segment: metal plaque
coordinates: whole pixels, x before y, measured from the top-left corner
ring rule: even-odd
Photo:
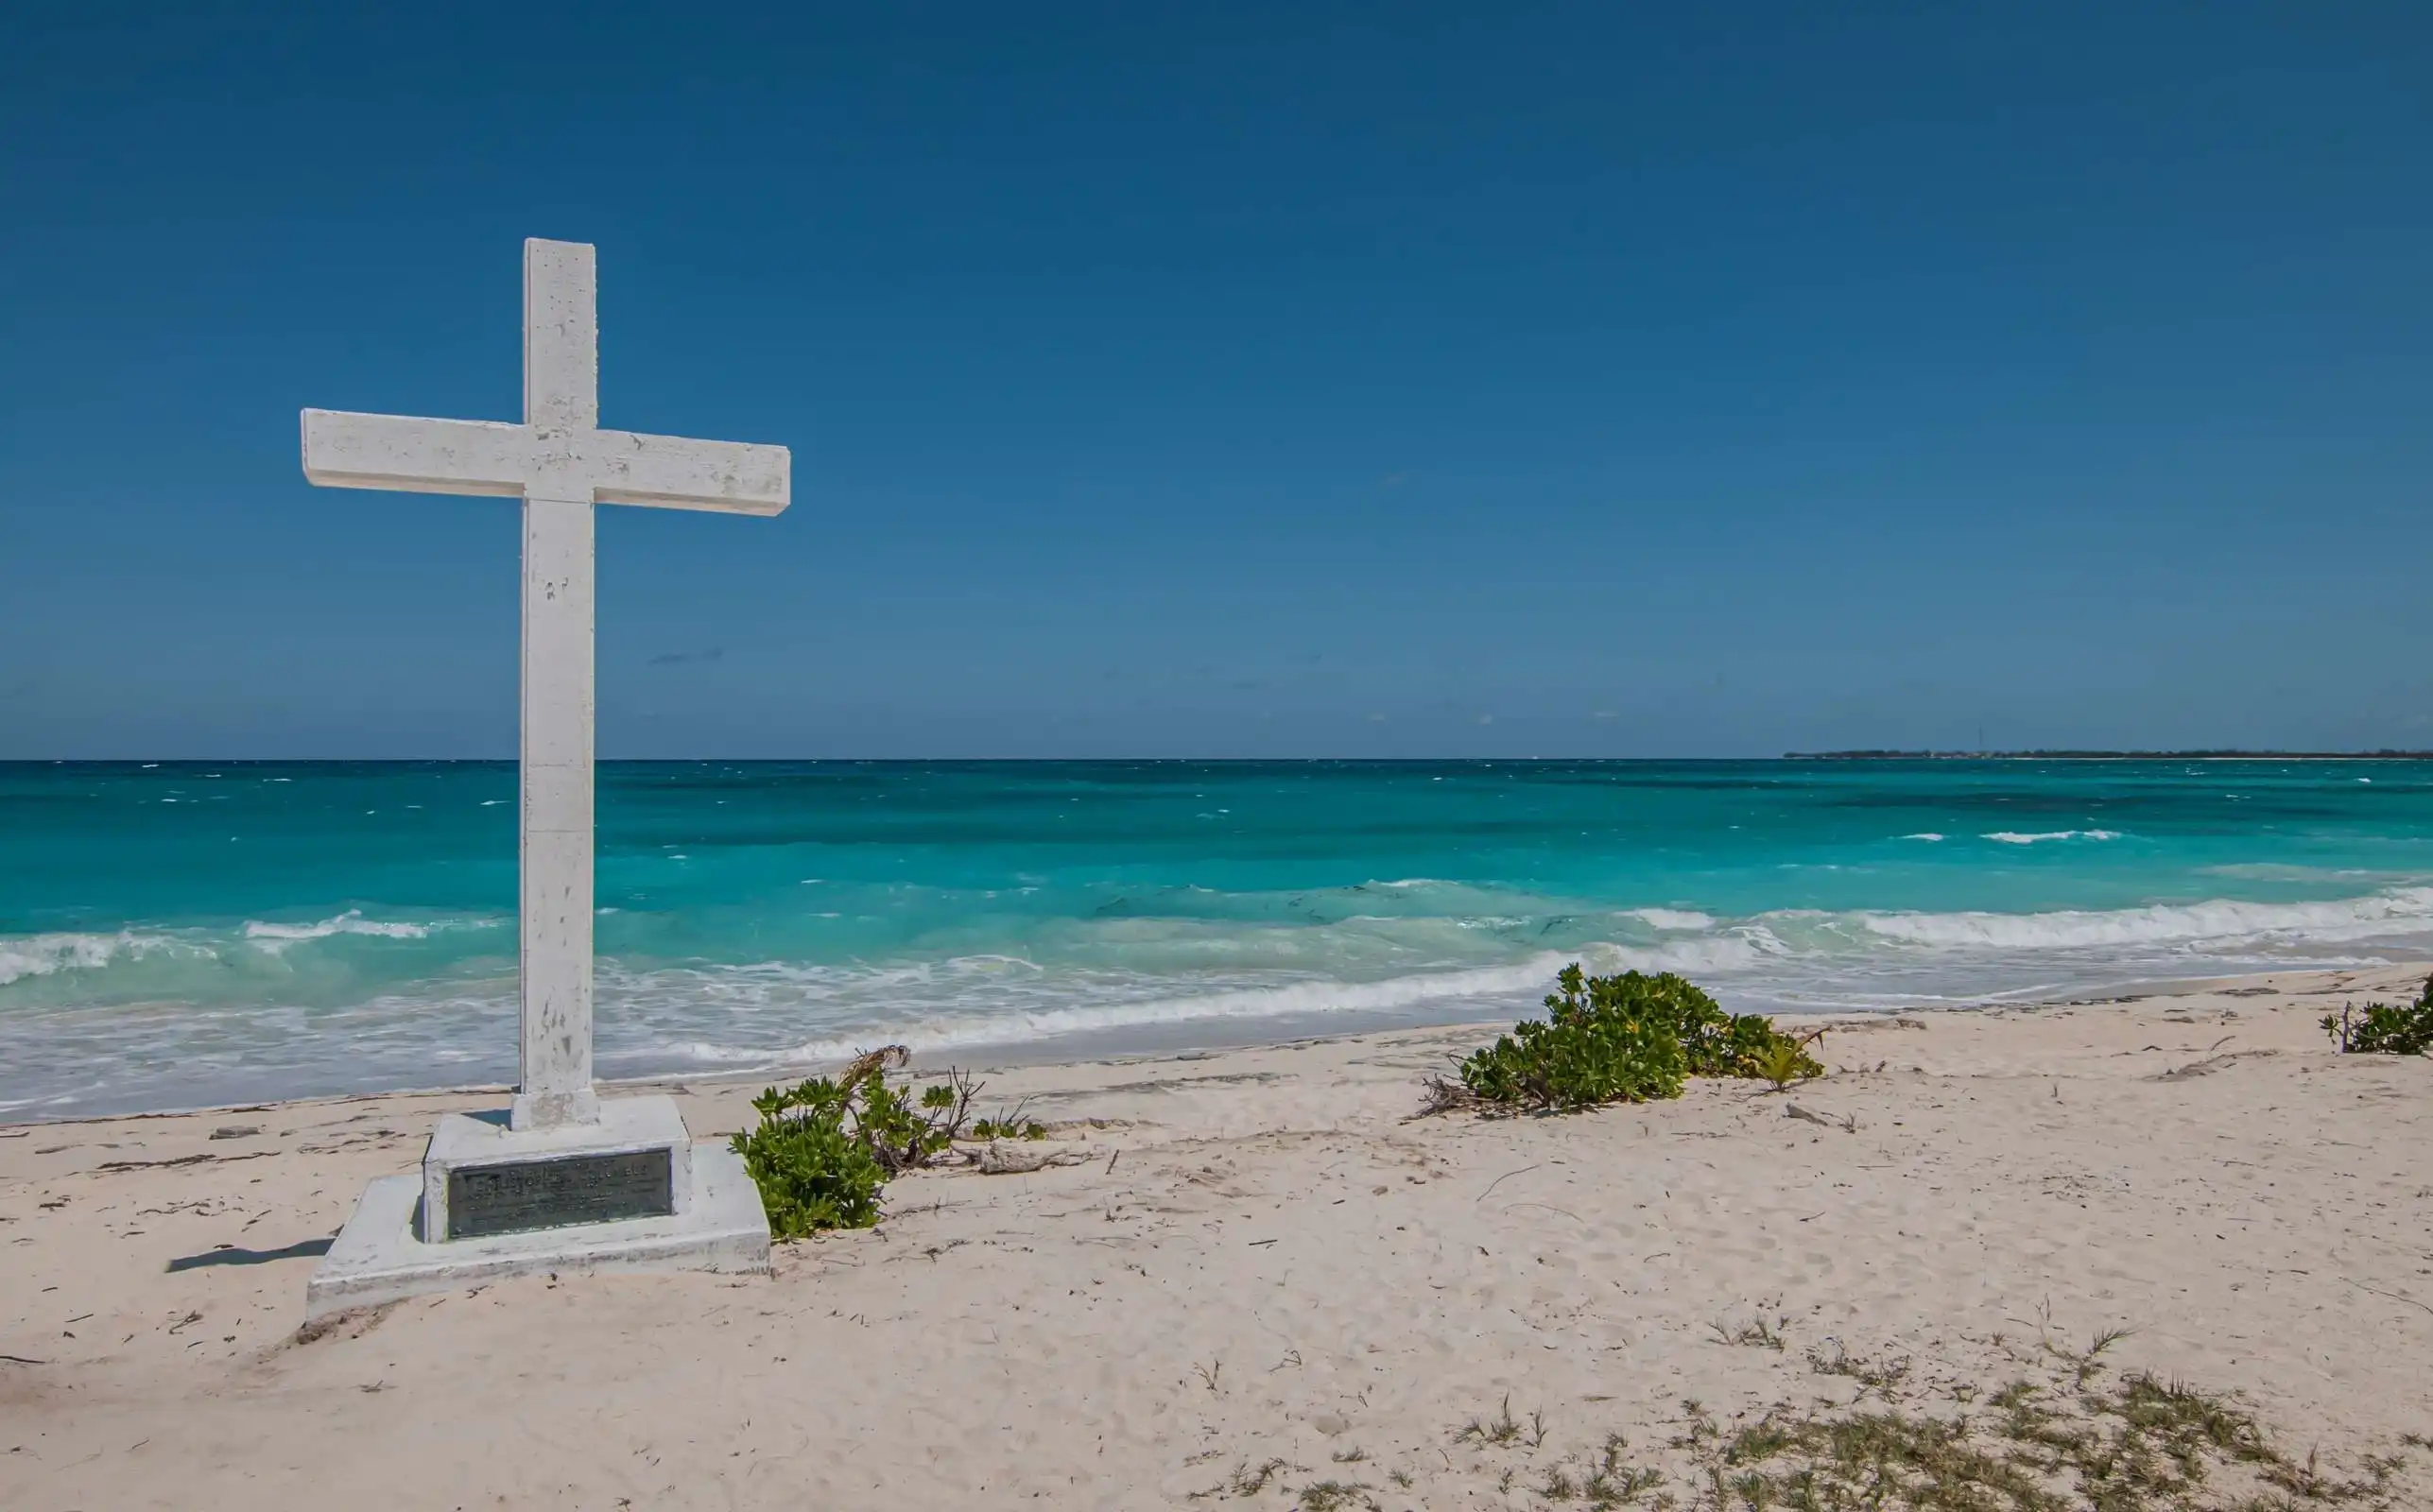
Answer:
[[[448,1172],[447,1239],[454,1240],[562,1227],[673,1214],[671,1152],[660,1148],[625,1153],[572,1157],[524,1162],[457,1166]]]

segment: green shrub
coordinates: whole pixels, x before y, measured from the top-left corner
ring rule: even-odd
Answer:
[[[785,1241],[823,1229],[871,1227],[881,1218],[879,1200],[884,1182],[899,1173],[931,1163],[963,1135],[980,1085],[959,1071],[914,1094],[909,1087],[889,1084],[885,1072],[909,1058],[904,1047],[894,1046],[862,1056],[833,1079],[810,1078],[792,1088],[769,1088],[751,1102],[761,1120],[755,1128],[733,1135],[731,1143],[759,1189],[774,1238]],[[1016,1111],[1003,1119],[979,1121],[972,1129],[982,1138],[1043,1138],[1045,1130]]]
[[[2429,976],[2415,1004],[2392,1005],[2371,1002],[2360,1015],[2345,1005],[2339,1016],[2325,1016],[2320,1022],[2342,1053],[2413,1055],[2433,1054],[2433,976]]]
[[[1802,1041],[1776,1029],[1764,1015],[1728,1015],[1710,996],[1679,975],[1630,972],[1609,977],[1587,977],[1576,962],[1558,973],[1559,991],[1545,998],[1546,1020],[1525,1022],[1460,1064],[1461,1084],[1470,1095],[1489,1103],[1563,1111],[1618,1101],[1638,1102],[1679,1096],[1686,1075],[1781,1077],[1777,1085],[1822,1074]]]
[[[1654,1007],[1648,989],[1656,981],[1632,972],[1625,978],[1584,979],[1576,964],[1559,977],[1562,991],[1546,997],[1547,1019],[1517,1022],[1512,1032],[1469,1057],[1460,1067],[1461,1083],[1475,1096],[1492,1103],[1557,1109],[1576,1108],[1618,1101],[1647,1101],[1678,1096],[1689,1066],[1673,1016]]]
[[[1822,1067],[1806,1053],[1805,1040],[1777,1030],[1768,1016],[1727,1014],[1713,998],[1682,978],[1668,973],[1655,978],[1638,978],[1659,989],[1650,996],[1672,1019],[1682,1041],[1691,1075],[1722,1077],[1771,1076],[1769,1066],[1788,1069],[1785,1081],[1822,1075]],[[1624,977],[1603,979],[1618,985],[1639,975],[1628,972]],[[1598,979],[1589,979],[1592,989]]]
[[[795,1239],[821,1229],[866,1228],[879,1221],[879,1195],[888,1173],[849,1125],[851,1090],[820,1077],[789,1090],[772,1088],[752,1101],[762,1119],[757,1128],[733,1135],[732,1144],[759,1190],[774,1239]]]

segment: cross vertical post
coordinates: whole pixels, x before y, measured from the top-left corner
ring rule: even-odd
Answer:
[[[595,1122],[600,1114],[593,1081],[595,873],[595,523],[592,481],[550,442],[596,429],[597,332],[595,251],[588,245],[527,241],[525,271],[525,424],[533,435],[538,463],[525,489],[521,648],[519,977],[520,988],[519,1089],[510,1110],[511,1126],[519,1130]]]

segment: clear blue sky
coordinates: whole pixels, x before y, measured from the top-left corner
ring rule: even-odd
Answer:
[[[604,508],[599,537],[602,755],[1732,755],[1855,744],[2433,746],[2433,12],[2419,5],[1951,6],[1081,5],[785,6],[742,20],[713,7],[41,7],[11,14],[0,44],[0,757],[512,754],[518,512],[510,501],[311,490],[297,466],[300,406],[520,419],[520,239],[534,233],[599,244],[606,424],[792,446],[796,502],[777,522]]]

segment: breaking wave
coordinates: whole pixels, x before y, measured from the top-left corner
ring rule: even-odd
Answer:
[[[2278,941],[2337,943],[2433,928],[2433,887],[2408,887],[2363,898],[2315,902],[2269,903],[2223,900],[2109,911],[2074,910],[2027,914],[1979,912],[1869,914],[1860,916],[1866,929],[1877,935],[1919,945],[2011,950],[2082,950],[2090,947],[2181,943],[2248,947]]]
[[[1631,917],[1635,917],[1655,929],[1670,931],[1704,931],[1713,929],[1717,921],[1713,916],[1700,911],[1655,907],[1644,907],[1629,911]]]
[[[97,978],[141,969],[147,988],[169,992],[205,990],[215,971],[240,964],[245,956],[281,956],[295,946],[344,936],[419,942],[443,931],[500,928],[513,921],[494,917],[450,918],[417,921],[367,919],[357,909],[310,922],[247,920],[233,933],[200,928],[126,929],[114,932],[62,932],[0,936],[0,989],[35,978],[69,978],[78,993],[114,990]],[[187,974],[181,979],[175,972],[181,966]]]
[[[48,976],[64,971],[90,971],[105,968],[114,960],[180,948],[180,941],[161,934],[122,931],[112,934],[80,933],[55,933],[0,938],[0,988],[27,978]]]
[[[315,922],[296,924],[248,920],[242,930],[248,939],[272,942],[267,948],[277,948],[292,942],[324,938],[336,935],[358,935],[387,938],[418,939],[427,937],[432,927],[422,923],[365,919],[357,909]]]

